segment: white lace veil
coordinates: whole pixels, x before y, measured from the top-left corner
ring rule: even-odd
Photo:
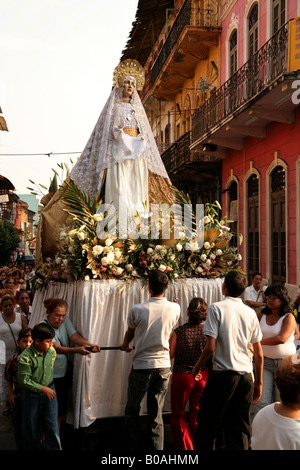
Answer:
[[[69,175],[71,180],[82,190],[89,193],[93,199],[95,194],[100,192],[103,181],[105,170],[112,167],[116,162],[112,151],[113,127],[117,117],[119,103],[121,103],[123,95],[123,87],[114,87],[101,113],[94,129],[81,155]],[[136,88],[134,89],[131,100],[131,104],[135,111],[135,117],[138,121],[140,132],[147,144],[146,152],[144,156],[147,162],[148,171],[168,179],[168,176],[157,147],[147,116]]]

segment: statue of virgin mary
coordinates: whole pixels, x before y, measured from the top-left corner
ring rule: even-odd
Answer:
[[[173,204],[174,196],[169,178],[160,155],[145,111],[138,93],[143,87],[145,78],[142,66],[135,60],[128,59],[122,62],[115,68],[113,78],[113,88],[90,137],[81,155],[69,174],[68,179],[93,199],[96,194],[103,195],[104,203],[113,204],[118,211],[120,201],[125,204],[128,215],[133,215],[147,207],[151,209],[151,204]],[[40,264],[43,257],[57,254],[58,234],[59,228],[63,225],[67,217],[66,211],[63,211],[60,193],[58,190],[40,214],[39,231],[37,239],[36,264]]]

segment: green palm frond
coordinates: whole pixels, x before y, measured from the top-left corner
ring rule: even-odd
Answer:
[[[85,225],[87,229],[91,232],[95,231],[93,215],[96,213],[97,209],[101,202],[97,193],[92,201],[89,193],[87,194],[79,189],[76,185],[70,182],[66,182],[64,186],[61,187],[62,194],[62,198],[68,208],[64,210],[76,220],[80,225]]]

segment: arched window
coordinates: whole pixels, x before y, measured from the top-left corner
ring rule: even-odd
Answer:
[[[248,251],[247,255],[248,259],[248,272],[249,278],[255,272],[260,271],[260,250],[259,217],[259,179],[257,174],[252,174],[249,178],[247,182],[247,208],[248,230]]]
[[[231,35],[229,43],[230,67],[230,76],[232,76],[237,70],[237,30],[234,30],[232,34]]]
[[[285,283],[286,281],[286,173],[284,168],[280,165],[275,167],[270,176],[271,201],[271,276],[272,282]]]
[[[256,3],[251,10],[249,17],[249,57],[250,57],[257,52],[258,48],[258,4]]]

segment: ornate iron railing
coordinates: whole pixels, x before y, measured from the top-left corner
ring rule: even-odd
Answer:
[[[168,58],[174,49],[178,41],[181,34],[186,26],[215,27],[220,27],[219,6],[219,0],[204,0],[200,2],[192,0],[186,0],[180,10],[169,33],[165,42],[153,66],[151,77],[152,83],[153,85],[161,71]],[[200,7],[196,7],[196,3],[198,5],[200,3]]]
[[[165,150],[161,156],[166,169],[167,173],[171,173],[175,169],[185,164],[190,161],[191,153],[190,148],[190,132],[187,132],[182,136],[174,143],[169,146],[167,150]]]
[[[286,23],[283,27],[274,34],[247,62],[218,89],[214,92],[211,96],[192,116],[192,132],[191,143],[198,141],[201,137],[223,121],[262,92],[283,73],[287,71],[288,45],[288,35],[289,23]]]

